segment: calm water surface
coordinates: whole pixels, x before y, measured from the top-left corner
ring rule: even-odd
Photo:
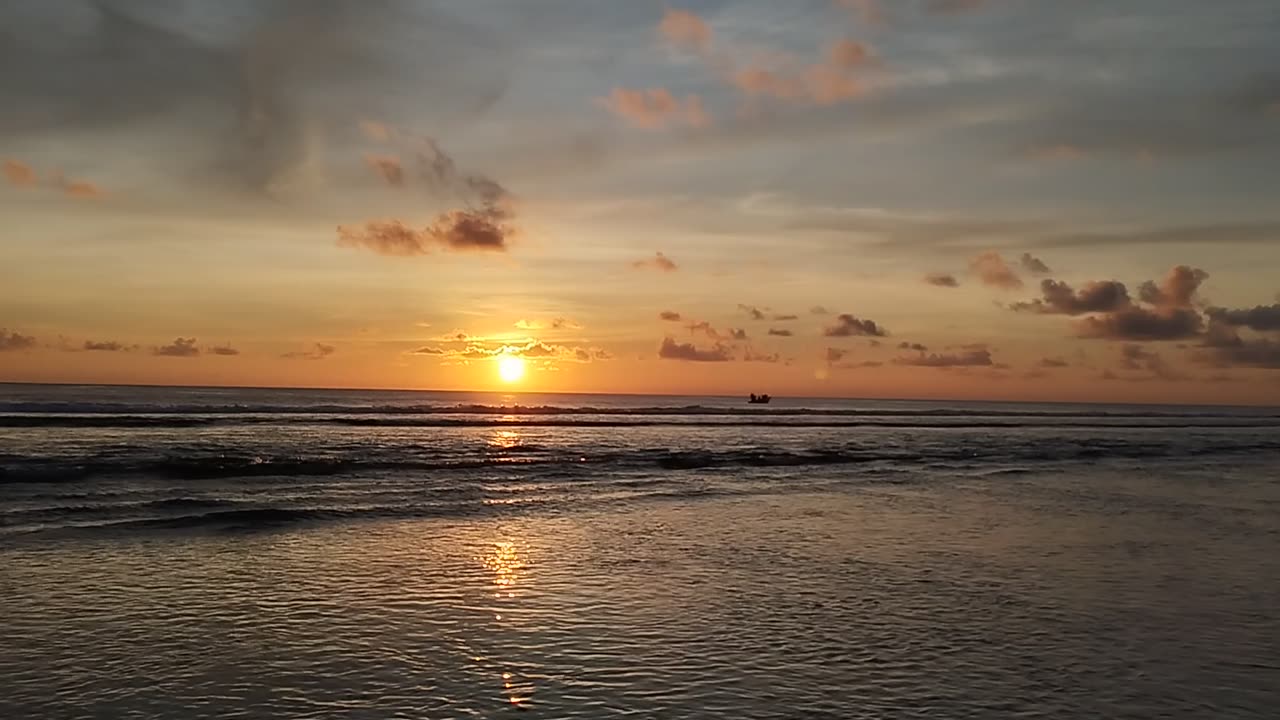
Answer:
[[[1280,412],[1267,410],[798,401],[745,411],[738,400],[556,396],[538,399],[404,394],[0,387],[0,620],[0,718],[230,717],[732,717],[737,718],[1274,717],[1280,696]]]

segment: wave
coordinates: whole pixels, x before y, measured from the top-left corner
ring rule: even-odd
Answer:
[[[532,412],[525,416],[513,415],[488,418],[461,417],[261,416],[75,415],[0,415],[0,428],[184,428],[247,425],[314,425],[391,428],[554,427],[575,428],[675,427],[906,428],[955,427],[972,428],[1065,428],[1080,427],[1185,429],[1204,428],[1280,428],[1280,417],[1216,416],[1031,415],[869,414],[858,420],[846,413],[795,413],[761,414],[757,417],[736,413],[669,414],[613,413],[592,418],[539,416]],[[571,417],[585,413],[565,413]]]
[[[407,457],[390,452],[327,457],[307,457],[216,454],[142,459],[102,458],[79,462],[9,456],[0,459],[0,483],[51,483],[83,481],[98,478],[127,478],[140,477],[196,481],[238,478],[288,478],[373,475],[426,476],[474,471],[564,476],[585,473],[629,471],[774,468],[882,464],[928,471],[954,466],[978,470],[1029,464],[1040,469],[1061,463],[1115,459],[1195,458],[1280,451],[1280,440],[1253,438],[1236,440],[1218,439],[1211,446],[1159,441],[1102,443],[1095,440],[1081,443],[1036,441],[984,448],[967,445],[937,445],[898,449],[874,445],[825,447],[796,450],[766,449],[696,449],[638,448],[605,452],[568,448],[552,451],[531,447],[463,458],[453,455]]]

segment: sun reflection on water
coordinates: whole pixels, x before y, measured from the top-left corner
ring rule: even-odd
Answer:
[[[489,550],[479,558],[484,567],[492,573],[491,582],[495,589],[494,596],[498,601],[516,598],[515,587],[527,565],[526,560],[516,543],[508,541],[501,541],[493,544]],[[531,701],[535,689],[531,681],[516,678],[515,674],[509,671],[501,672],[503,694],[511,705],[523,707]],[[503,619],[503,614],[495,612],[494,620],[500,623]]]

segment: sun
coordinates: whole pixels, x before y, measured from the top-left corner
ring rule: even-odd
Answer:
[[[513,383],[522,379],[525,374],[526,364],[524,359],[513,355],[502,355],[498,357],[498,373],[501,380],[507,383]]]

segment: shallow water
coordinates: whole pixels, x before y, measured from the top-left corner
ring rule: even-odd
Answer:
[[[1081,406],[968,408],[973,417],[1022,417],[1026,424],[1010,430],[939,426],[920,419],[940,408],[870,408],[913,423],[891,428],[700,427],[358,428],[296,421],[250,430],[233,423],[202,427],[25,425],[0,429],[0,567],[4,640],[0,645],[0,718],[175,717],[732,717],[737,718],[1272,717],[1280,702],[1280,456],[1274,430],[1215,426],[1266,413],[1129,411],[1123,414],[1164,428],[1108,428],[1103,410]],[[1038,425],[1036,418],[1070,411],[1082,427]],[[27,407],[6,414],[67,412]]]

